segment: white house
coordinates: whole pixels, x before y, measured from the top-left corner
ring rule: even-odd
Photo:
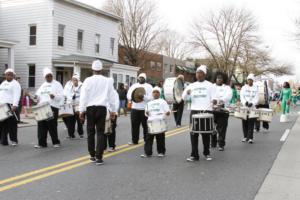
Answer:
[[[119,17],[79,2],[72,0],[0,0],[0,38],[5,38],[9,40],[15,40],[19,42],[15,46],[15,69],[17,76],[21,76],[21,83],[23,87],[34,88],[39,87],[44,80],[42,76],[42,71],[44,67],[48,67],[52,69],[57,80],[64,84],[69,80],[74,72],[79,73],[82,80],[92,73],[90,67],[93,60],[100,59],[104,64],[104,73],[108,76],[112,76],[110,70],[114,63],[118,63],[118,32],[119,24],[122,19]],[[0,65],[4,63],[8,58],[8,52],[0,49]],[[128,70],[131,72],[130,76],[135,77],[137,72]]]

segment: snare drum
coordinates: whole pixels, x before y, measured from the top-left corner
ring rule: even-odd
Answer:
[[[260,114],[258,120],[261,121],[267,122],[271,122],[274,114],[274,111],[271,109],[261,108],[260,110],[259,108]]]
[[[236,107],[234,114],[234,117],[245,120],[247,119],[249,108],[247,107]]]
[[[213,114],[207,113],[200,113],[198,114],[193,114],[192,117],[192,123],[190,129],[191,132],[196,133],[205,134],[209,134],[213,133],[215,129],[214,128],[214,118]]]
[[[164,83],[163,88],[165,99],[168,103],[180,103],[182,99],[182,95],[184,88],[184,84],[182,80],[182,79],[174,77],[170,78],[167,78]]]
[[[167,131],[167,124],[165,120],[163,119],[154,119],[156,120],[147,121],[148,129],[148,133],[151,134],[158,134],[163,133]]]
[[[249,117],[250,119],[255,118],[259,118],[260,114],[260,110],[256,109],[250,109],[249,113]]]
[[[9,104],[1,104],[0,107],[0,121],[3,121],[12,116],[13,114],[9,106],[7,105]]]
[[[61,105],[59,111],[59,117],[65,117],[69,116],[74,115],[73,107],[72,104],[63,104],[65,105]]]
[[[53,119],[53,112],[49,103],[47,102],[45,103],[43,103],[39,105],[32,107],[32,112],[33,112],[35,116],[35,120],[38,121],[48,120]]]

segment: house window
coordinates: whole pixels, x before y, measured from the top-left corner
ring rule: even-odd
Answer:
[[[126,75],[126,83],[129,87],[130,79],[129,75]]]
[[[78,30],[77,39],[77,50],[82,51],[83,49],[83,30]]]
[[[29,36],[30,34],[29,39],[29,44],[30,46],[34,46],[36,45],[36,41],[37,27],[36,25],[30,25],[29,28],[30,26],[30,31]]]
[[[95,53],[98,54],[100,53],[100,34],[96,34],[95,37]]]
[[[150,68],[153,70],[155,70],[155,67],[156,65],[154,61],[150,61]]]
[[[157,71],[161,71],[162,69],[162,63],[158,63],[160,62],[156,63],[157,67]]]
[[[28,87],[30,88],[34,88],[35,86],[35,64],[29,64],[28,67],[29,72],[28,75]]]
[[[115,38],[110,38],[110,44],[111,54],[114,55],[114,48]]]
[[[136,83],[136,78],[134,77],[130,77],[130,82],[129,86],[130,86],[135,83]]]
[[[58,27],[58,46],[59,46],[63,47],[64,45],[64,35],[65,25],[63,25],[59,24]]]

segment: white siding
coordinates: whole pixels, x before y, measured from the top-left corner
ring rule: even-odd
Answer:
[[[103,59],[106,59],[111,61],[118,62],[118,22],[111,20],[92,12],[64,2],[54,1],[54,12],[53,35],[53,55],[56,56],[62,55],[77,54],[94,57],[98,56]],[[64,40],[64,47],[60,47],[57,45],[58,29],[59,24],[65,25]],[[83,42],[83,51],[77,51],[77,33],[78,29],[82,30],[84,31]],[[100,34],[100,54],[97,55],[95,52],[95,34]],[[110,37],[115,38],[114,55],[111,54],[110,43]]]
[[[28,68],[27,64],[32,63],[36,63],[36,88],[44,81],[41,75],[43,67],[52,67],[51,59],[52,47],[52,7],[52,1],[46,0],[0,0],[0,38],[4,38],[10,40],[15,40],[19,42],[15,47],[15,67],[17,75],[21,77],[21,83],[24,88],[27,88],[28,84]],[[37,45],[34,47],[29,47],[29,24],[37,24]]]

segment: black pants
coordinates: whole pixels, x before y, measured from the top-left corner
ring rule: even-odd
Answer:
[[[8,118],[1,123],[2,128],[1,135],[1,144],[4,145],[8,145],[8,139],[7,135],[9,135],[10,140],[13,142],[14,142],[18,143],[17,134],[17,121],[15,117],[16,116],[12,116]]]
[[[154,138],[156,138],[157,148],[157,152],[160,154],[165,154],[166,151],[165,146],[165,133],[162,133],[158,134],[148,134],[146,137],[146,139],[144,147],[145,154],[149,156],[153,154],[152,149]]]
[[[179,102],[181,103],[177,103],[173,104],[173,110],[175,111],[174,113],[174,117],[176,125],[176,126],[179,125],[181,126],[181,122],[184,108],[184,101]]]
[[[116,133],[117,121],[117,117],[116,115],[115,119],[111,119],[111,127],[112,133],[107,135],[106,134],[108,145],[111,148],[115,148],[116,146],[115,142],[116,140]]]
[[[256,120],[256,118],[247,118],[247,120],[242,120],[242,124],[243,130],[244,138],[251,139],[253,139],[254,124]]]
[[[105,106],[89,106],[86,111],[87,121],[88,150],[89,152],[91,157],[96,157],[96,159],[102,159],[104,150],[105,150],[106,146],[106,137],[104,133],[105,129],[105,120],[107,111]],[[95,149],[95,134],[97,143]]]
[[[191,132],[190,135],[192,149],[191,156],[195,158],[195,159],[199,159],[198,145],[199,137],[199,133],[195,133]],[[210,140],[211,134],[200,134],[202,135],[203,149],[203,156],[210,155]],[[192,122],[192,116],[193,114],[197,114],[201,112],[202,111],[198,111],[192,110],[190,114],[190,125]]]
[[[57,121],[58,117],[58,113],[59,109],[54,107],[51,107],[51,108],[53,112],[53,119],[40,121],[37,126],[38,130],[38,144],[43,147],[47,147],[47,136],[48,130],[52,141],[53,145],[58,144],[60,144],[60,139],[59,141],[58,136],[57,125],[58,125]]]
[[[256,120],[255,123],[255,128],[258,132],[260,129],[260,121]],[[269,128],[269,123],[267,122],[262,122],[262,124],[263,128],[264,128],[268,130]],[[258,105],[257,108],[269,108],[269,105]]]
[[[84,134],[83,130],[83,126],[79,117],[79,113],[75,113],[74,115],[66,117],[64,117],[66,122],[66,124],[68,131],[68,135],[69,137],[74,138],[75,136],[75,127],[77,122],[77,131],[80,136]]]
[[[213,147],[215,147],[217,144],[218,142],[219,147],[224,147],[226,143],[226,141],[225,143],[227,129],[228,125],[229,113],[216,111],[215,113],[214,111],[214,121],[216,125],[217,134],[213,135],[212,136],[212,140],[211,142]]]
[[[132,136],[132,141],[134,144],[138,144],[139,138],[140,123],[141,125],[142,123],[144,138],[144,142],[146,139],[146,137],[148,133],[147,118],[145,115],[145,110],[140,110],[132,109],[131,112],[131,118]]]

